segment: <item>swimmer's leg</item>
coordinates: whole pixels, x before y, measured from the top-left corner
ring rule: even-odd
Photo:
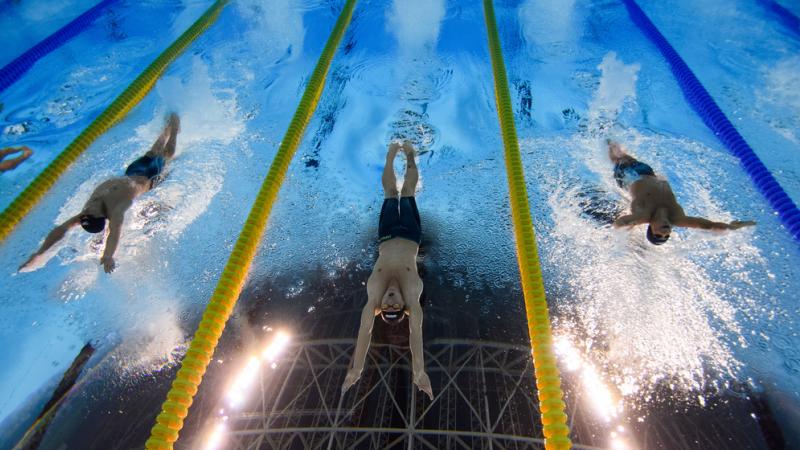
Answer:
[[[621,145],[617,142],[608,139],[607,141],[609,152],[609,157],[612,162],[616,165],[625,165],[635,163],[637,160],[631,156],[625,153]]]
[[[397,198],[398,194],[396,178],[394,171],[393,165],[395,157],[400,148],[398,144],[394,143],[389,146],[386,158],[386,162],[384,168],[382,176],[382,184],[385,194],[385,198]]]
[[[180,120],[176,113],[171,113],[167,121],[167,124],[161,134],[146,155],[152,158],[162,156],[166,162],[173,158],[175,151],[177,135],[180,130]]]
[[[401,193],[401,197],[413,197],[415,194],[419,176],[417,166],[415,160],[415,150],[411,142],[405,141],[403,144],[403,149],[406,156],[406,171],[403,185]]]

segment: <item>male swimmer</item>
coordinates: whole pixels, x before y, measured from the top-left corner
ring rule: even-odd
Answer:
[[[379,315],[388,324],[396,324],[408,317],[410,334],[409,341],[412,357],[413,382],[432,399],[431,381],[425,371],[422,331],[423,312],[419,301],[423,288],[423,283],[417,272],[416,258],[421,240],[421,223],[414,197],[419,176],[415,160],[415,150],[410,142],[406,141],[401,144],[393,143],[389,147],[382,177],[382,183],[385,195],[379,222],[379,256],[367,283],[367,302],[362,311],[358,338],[351,365],[342,387],[344,393],[361,377],[370,343],[374,319]],[[406,155],[406,171],[402,190],[398,193],[393,164],[395,157],[401,149]]]
[[[3,172],[11,170],[15,168],[33,154],[32,150],[26,146],[22,146],[17,148],[10,147],[0,150],[0,172]],[[11,154],[18,153],[21,152],[22,154],[14,158],[8,159],[4,159]]]
[[[128,166],[124,177],[117,177],[105,181],[96,188],[80,213],[53,229],[48,235],[38,251],[31,256],[20,268],[21,271],[38,264],[38,261],[47,250],[64,237],[69,229],[78,225],[90,233],[98,233],[104,230],[108,220],[109,230],[101,262],[106,273],[110,273],[116,268],[113,256],[118,244],[125,213],[135,198],[154,187],[157,183],[166,164],[174,157],[177,135],[180,129],[180,121],[177,115],[173,113],[168,118],[164,130],[148,152]]]
[[[663,245],[669,238],[673,227],[686,227],[710,230],[732,230],[755,225],[755,221],[735,221],[728,223],[711,221],[703,218],[687,216],[677,201],[666,179],[657,176],[649,165],[639,161],[626,153],[620,144],[608,139],[609,156],[614,165],[614,177],[620,187],[629,190],[632,196],[631,207],[631,214],[618,217],[614,223],[615,227],[631,227],[642,224],[648,224],[646,235],[648,241],[655,245]]]

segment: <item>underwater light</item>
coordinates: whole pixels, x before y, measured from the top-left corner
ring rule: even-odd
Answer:
[[[288,344],[290,340],[290,338],[288,334],[282,331],[278,331],[270,344],[266,347],[262,353],[263,359],[272,362],[284,351]]]
[[[246,365],[238,375],[230,386],[226,396],[231,407],[237,407],[244,401],[246,392],[254,380],[260,367],[260,362],[256,357],[251,357]]]
[[[226,428],[225,423],[217,423],[211,432],[205,444],[205,450],[215,450],[220,447]]]

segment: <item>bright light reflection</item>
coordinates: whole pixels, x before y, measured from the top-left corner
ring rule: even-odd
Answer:
[[[610,448],[614,450],[627,450],[630,448],[628,444],[623,440],[619,438],[612,438],[611,442],[611,446]]]
[[[251,357],[243,370],[239,374],[229,388],[227,395],[228,400],[231,407],[237,407],[244,401],[246,392],[254,380],[260,367],[260,362],[256,357]]]
[[[272,362],[283,352],[288,344],[290,339],[288,334],[279,330],[276,335],[272,341],[263,351],[262,356],[265,360]]]
[[[595,411],[608,421],[612,418],[617,416],[617,406],[614,400],[611,392],[602,380],[595,368],[585,363],[582,373],[582,380],[587,392],[591,393],[591,400]]]
[[[239,407],[247,397],[247,392],[257,376],[261,366],[262,360],[254,356],[249,359],[248,362],[231,384],[228,389],[226,397],[231,408]],[[280,354],[284,351],[290,340],[289,334],[279,330],[275,335],[271,342],[263,351],[261,357],[266,361],[271,362],[270,366],[274,369],[277,365],[275,361]],[[222,414],[222,409],[219,413]]]
[[[572,344],[568,338],[562,336],[556,339],[555,344],[555,350],[568,372],[579,371],[581,380],[585,390],[588,394],[591,403],[596,412],[607,421],[609,421],[618,415],[619,406],[611,391],[603,381],[601,376],[592,364],[585,360],[577,349]]]
[[[221,442],[226,429],[225,425],[221,423],[218,423],[211,432],[206,442],[205,450],[214,450],[220,447]]]

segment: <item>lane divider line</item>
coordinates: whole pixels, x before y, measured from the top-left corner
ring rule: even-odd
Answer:
[[[118,2],[120,0],[103,0],[28,50],[0,69],[0,94],[20,78],[39,60],[60,47],[89,27],[96,19],[100,17],[105,9]]]
[[[495,95],[504,148],[516,248],[526,310],[543,431],[547,450],[565,450],[571,447],[559,371],[554,351],[549,312],[544,292],[544,287],[529,204],[524,174],[515,125],[512,104],[492,0],[483,0],[488,39],[495,84]]]
[[[316,65],[282,142],[256,198],[246,221],[200,322],[161,410],[151,431],[151,436],[146,443],[147,450],[164,450],[173,448],[203,376],[212,357],[219,339],[238,299],[267,223],[268,218],[294,154],[302,139],[305,129],[315,110],[324,88],[328,71],[340,42],[351,20],[356,0],[347,0]]]
[[[228,0],[217,0],[204,14],[161,54],[74,140],[50,163],[0,215],[0,242],[7,238],[14,228],[24,217],[44,196],[57,180],[82,153],[98,138],[118,122],[147,95],[170,63],[179,55],[201,34],[215,21]]]
[[[742,166],[753,182],[779,216],[787,231],[800,243],[800,211],[795,204],[722,111],[699,80],[685,62],[634,0],[621,0],[626,7],[632,20],[659,50],[668,63],[672,72],[690,105],[729,151],[740,160]]]
[[[759,0],[760,3],[778,18],[781,23],[788,29],[800,37],[800,18],[793,13],[788,9],[773,0]]]

